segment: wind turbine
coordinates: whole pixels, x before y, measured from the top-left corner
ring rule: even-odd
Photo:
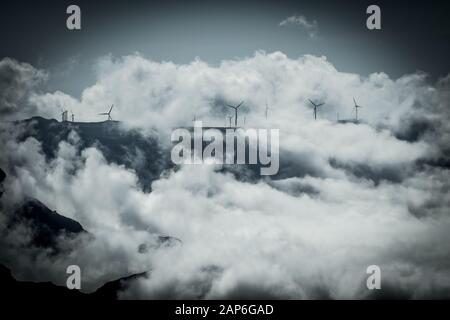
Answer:
[[[308,99],[310,103],[314,106],[314,118],[316,121],[317,115],[317,108],[325,104],[323,103],[315,103],[309,99]]]
[[[238,109],[244,102],[243,100],[242,102],[237,105],[238,106],[226,105],[229,107],[234,109],[235,111],[235,127],[237,127],[238,110]]]
[[[110,115],[113,108],[113,105],[111,105],[109,112],[101,113],[97,114],[100,115],[107,115],[108,117],[108,121],[111,120],[112,120],[112,119],[111,115]]]
[[[358,108],[360,108],[363,106],[358,105],[354,97],[353,96],[354,105],[355,103],[354,109],[355,107],[355,113],[356,117],[355,120],[358,121]]]

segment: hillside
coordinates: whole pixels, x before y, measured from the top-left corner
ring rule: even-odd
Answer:
[[[48,159],[53,159],[57,153],[58,145],[62,141],[68,141],[70,133],[73,131],[79,136],[80,140],[78,144],[80,150],[89,147],[94,146],[101,151],[108,162],[123,165],[127,168],[134,169],[144,190],[151,191],[151,183],[160,176],[161,172],[165,169],[171,167],[170,157],[170,152],[164,152],[160,144],[156,135],[150,136],[145,136],[136,129],[122,129],[120,122],[114,121],[94,122],[90,123],[74,122],[59,122],[53,119],[45,119],[38,116],[17,122],[25,127],[25,129],[20,137],[22,141],[31,136],[41,142],[43,152]]]

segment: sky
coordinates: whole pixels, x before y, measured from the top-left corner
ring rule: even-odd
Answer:
[[[382,12],[382,31],[368,31],[365,26],[365,2],[348,1],[346,6],[331,1],[297,2],[222,2],[156,3],[80,2],[82,13],[82,31],[65,30],[65,2],[50,5],[20,2],[0,5],[2,44],[0,51],[0,132],[0,168],[7,173],[0,199],[0,262],[10,266],[16,279],[65,283],[67,263],[77,263],[83,271],[83,291],[91,292],[109,280],[136,273],[151,271],[151,276],[136,281],[119,295],[123,298],[230,298],[359,299],[372,297],[365,284],[367,265],[380,265],[385,297],[422,298],[449,298],[450,289],[449,242],[450,172],[450,81],[448,56],[449,30],[445,2],[379,2]],[[105,119],[97,114],[114,104],[112,116],[124,134],[137,131],[143,139],[158,139],[156,155],[171,150],[170,133],[174,127],[189,126],[194,115],[208,126],[224,126],[229,110],[224,104],[244,102],[239,119],[246,115],[246,126],[280,129],[280,174],[268,177],[252,177],[247,166],[227,168],[212,165],[172,166],[162,158],[149,169],[164,169],[150,182],[151,188],[143,189],[137,168],[143,163],[142,150],[127,145],[115,156],[126,158],[130,166],[109,161],[99,142],[86,146],[78,134],[75,123],[58,123],[72,129],[67,140],[55,135],[57,145],[52,158],[44,155],[42,142],[34,138],[22,139],[24,130],[33,130],[33,125],[7,121],[39,116],[59,120],[62,107],[75,113],[75,122],[97,122]],[[58,240],[72,250],[53,255],[27,242],[33,231],[25,224],[11,229],[7,221],[25,198],[36,198],[52,210],[78,221],[94,237]],[[182,245],[161,248],[154,244],[158,235],[169,235],[181,240]],[[315,121],[309,99],[324,102]],[[358,113],[359,122],[354,121],[353,97],[362,107]],[[266,102],[270,107],[269,117],[265,118]],[[138,250],[145,243],[150,250]]]
[[[43,1],[35,2],[19,0],[1,3],[0,33],[2,37],[0,56],[9,57],[52,71],[49,87],[80,95],[82,88],[96,80],[93,65],[98,58],[110,54],[118,57],[136,52],[157,61],[172,61],[176,63],[187,63],[197,57],[211,64],[217,64],[222,60],[252,56],[256,50],[271,52],[279,50],[293,58],[308,54],[328,57],[335,65],[338,70],[366,75],[382,71],[394,78],[419,70],[427,73],[434,78],[445,75],[450,69],[450,63],[447,58],[450,54],[450,24],[446,15],[450,6],[447,1],[378,1],[382,14],[382,30],[370,31],[366,28],[366,9],[370,1],[346,1],[344,6],[340,1],[321,0],[317,1],[188,1],[94,1],[76,1],[82,12],[82,31],[69,31],[65,26],[66,15],[65,8],[74,1]],[[299,25],[279,25],[284,19],[300,14],[309,22],[314,24],[314,38]]]

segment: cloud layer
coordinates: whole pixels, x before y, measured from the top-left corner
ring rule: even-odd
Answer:
[[[30,91],[47,79],[47,73],[37,69],[26,63],[21,63],[9,58],[0,59],[0,117],[5,118],[18,113],[28,115],[32,114],[35,111],[34,106],[28,104],[27,101],[28,95]]]
[[[15,245],[4,251],[1,257],[14,267],[16,276],[64,283],[66,264],[75,263],[82,267],[86,290],[93,290],[105,281],[127,274],[151,270],[149,279],[140,279],[121,294],[121,298],[369,298],[373,294],[365,288],[366,267],[373,264],[381,266],[385,295],[415,298],[449,296],[450,278],[448,230],[450,226],[449,205],[448,139],[449,135],[448,76],[434,85],[428,83],[425,74],[413,74],[394,79],[381,72],[366,77],[338,71],[325,57],[305,56],[292,60],[280,52],[271,53],[257,52],[252,58],[224,61],[218,66],[211,66],[199,60],[183,65],[149,60],[139,55],[100,58],[96,66],[97,82],[84,90],[80,99],[61,92],[39,92],[17,80],[16,86],[27,88],[26,101],[40,115],[58,117],[60,108],[73,110],[80,122],[102,120],[97,114],[114,102],[113,118],[123,121],[125,128],[155,129],[160,140],[169,144],[171,127],[190,125],[194,115],[208,126],[225,126],[228,111],[224,104],[246,100],[242,113],[248,126],[280,128],[280,173],[277,177],[245,179],[249,168],[233,167],[223,171],[219,166],[189,165],[165,172],[152,184],[151,192],[143,191],[133,168],[108,162],[97,146],[82,148],[75,130],[70,138],[60,143],[54,159],[45,158],[38,140],[31,138],[20,142],[18,126],[3,123],[0,137],[6,151],[0,156],[0,165],[8,174],[2,199],[2,215],[25,195],[37,198],[51,208],[78,221],[95,236],[95,240],[79,241],[69,256],[51,257],[32,248],[17,257]],[[354,95],[362,106],[360,123],[339,123],[334,119],[353,119],[352,99]],[[182,244],[160,248],[155,243],[156,235],[170,235],[182,240]],[[325,101],[316,122],[306,99]],[[29,110],[16,105],[14,117],[29,116]],[[18,74],[46,74],[29,66]],[[16,233],[3,239],[3,244],[24,236]],[[137,250],[142,243],[149,244],[150,251]],[[266,102],[270,107],[267,120],[265,116]],[[22,64],[13,62],[16,71]]]

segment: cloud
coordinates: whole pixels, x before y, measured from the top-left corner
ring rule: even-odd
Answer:
[[[96,114],[105,111],[105,107],[114,104],[113,118],[138,127],[155,127],[160,129],[189,124],[194,115],[208,125],[224,125],[229,111],[224,104],[244,100],[241,116],[247,116],[247,124],[256,125],[269,124],[273,126],[288,124],[290,130],[306,125],[311,126],[312,111],[307,99],[320,99],[326,103],[319,112],[319,119],[334,122],[338,112],[341,119],[354,119],[352,96],[356,97],[359,103],[365,107],[360,114],[362,120],[373,126],[399,129],[407,123],[399,123],[408,116],[418,115],[428,104],[427,99],[438,99],[439,92],[427,83],[425,75],[421,74],[406,75],[398,79],[392,79],[382,72],[363,77],[356,74],[340,72],[325,58],[306,55],[293,60],[280,52],[269,53],[257,52],[254,56],[240,60],[223,61],[219,66],[211,66],[200,60],[181,65],[168,62],[156,62],[137,55],[115,58],[108,56],[101,58],[96,66],[97,80],[95,84],[86,88],[79,99],[60,91],[33,94],[29,99],[44,115],[53,110],[53,116],[59,118],[59,108],[63,104],[73,109],[80,121],[98,121],[104,119]],[[265,103],[266,99],[271,109],[269,120],[265,120]],[[419,114],[422,119],[429,119],[433,114]],[[297,125],[288,120],[296,117]]]
[[[27,103],[27,98],[31,91],[47,79],[47,73],[41,70],[39,70],[27,63],[22,63],[10,58],[4,58],[0,60],[0,115],[3,118],[8,117],[12,114],[19,114],[22,116],[31,116],[35,110],[34,106]]]
[[[305,30],[310,38],[316,38],[318,31],[318,24],[316,20],[310,21],[308,21],[306,17],[302,15],[295,15],[288,17],[280,22],[278,25],[282,27],[291,25],[300,27],[301,28]]]
[[[20,279],[49,280],[64,285],[66,265],[74,263],[82,266],[84,290],[93,290],[104,282],[124,275],[150,270],[149,279],[139,279],[121,294],[121,298],[222,298],[245,297],[280,298],[369,298],[365,283],[367,265],[378,264],[382,271],[382,286],[398,288],[408,298],[447,297],[450,286],[449,251],[449,170],[442,163],[448,156],[447,143],[449,135],[448,76],[431,85],[424,74],[418,73],[392,79],[382,72],[367,77],[338,71],[325,57],[305,56],[293,60],[280,52],[269,53],[259,52],[250,58],[223,61],[219,66],[211,66],[199,60],[186,64],[153,61],[139,55],[101,58],[96,66],[97,82],[85,89],[79,99],[62,92],[30,92],[28,102],[44,113],[58,114],[60,104],[72,105],[80,120],[95,121],[106,104],[115,103],[113,118],[122,120],[125,126],[156,130],[161,141],[169,140],[171,127],[190,125],[193,113],[207,125],[223,125],[227,111],[223,103],[245,100],[247,126],[280,128],[280,175],[270,178],[241,179],[249,170],[242,167],[225,170],[219,166],[197,165],[168,168],[151,184],[151,192],[141,189],[137,170],[118,161],[110,162],[97,145],[83,146],[75,131],[58,145],[53,158],[44,156],[40,142],[33,138],[19,139],[22,128],[4,124],[0,128],[0,141],[5,151],[0,154],[0,166],[7,172],[0,216],[4,220],[7,209],[26,195],[36,197],[50,208],[80,222],[96,239],[80,240],[68,256],[50,257],[34,248],[19,247],[26,237],[19,233],[2,238],[2,259],[7,260]],[[182,245],[139,252],[141,243],[153,243],[156,235],[170,235],[182,240]],[[342,124],[335,122],[336,113],[352,120],[352,96],[365,108],[361,112],[362,122]],[[308,98],[326,101],[315,122],[307,102]],[[137,158],[127,163],[142,163],[139,153],[126,153],[126,157]],[[417,132],[417,119],[429,123]],[[265,100],[270,106],[269,118],[265,119]]]

